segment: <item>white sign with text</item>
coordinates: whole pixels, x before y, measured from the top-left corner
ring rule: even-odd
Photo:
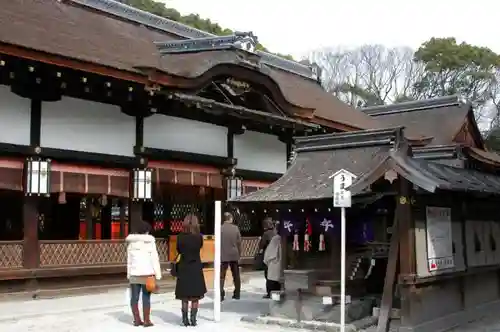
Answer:
[[[451,212],[451,208],[437,207],[426,207],[426,226],[427,248],[427,255],[429,272],[453,268],[454,266]]]
[[[353,183],[354,178],[356,180],[356,176],[347,170],[341,169],[332,175],[333,179],[333,198],[334,202],[333,203],[334,207],[340,207],[346,208],[351,207],[351,193],[349,190],[345,190]]]

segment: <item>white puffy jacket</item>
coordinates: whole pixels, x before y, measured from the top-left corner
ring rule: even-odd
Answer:
[[[131,234],[126,237],[127,247],[127,280],[132,276],[155,276],[156,280],[160,280],[162,276],[158,253],[157,251],[155,238],[153,236],[146,234]]]

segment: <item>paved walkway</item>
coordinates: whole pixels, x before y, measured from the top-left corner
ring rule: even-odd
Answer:
[[[132,319],[128,305],[127,293],[124,289],[114,290],[97,294],[58,298],[21,301],[0,301],[0,332],[93,332],[97,331],[116,332],[138,331],[131,324]],[[272,325],[262,326],[241,322],[241,317],[248,315],[256,316],[268,309],[268,302],[262,299],[264,284],[264,280],[259,278],[253,278],[243,286],[242,299],[238,301],[229,299],[224,302],[222,308],[222,321],[218,323],[213,322],[213,308],[212,293],[207,294],[200,304],[199,325],[196,329],[202,329],[206,332],[228,330],[232,332],[248,332],[264,329],[269,332],[296,332],[301,330]],[[156,325],[148,330],[152,332],[157,331],[187,331],[184,327],[180,325],[180,303],[174,299],[172,292],[163,294],[154,295],[152,317]],[[475,322],[471,322],[466,326],[452,330],[451,332],[500,332],[500,316],[492,315]]]
[[[130,324],[132,319],[129,309],[125,290],[111,290],[111,291],[99,294],[75,296],[66,298],[0,302],[0,331],[5,332],[31,331],[35,332],[93,332],[97,331],[116,332],[138,331]],[[222,321],[216,324],[213,320],[213,305],[211,292],[201,303],[200,308],[198,330],[202,329],[206,332],[228,330],[232,332],[248,332],[255,331],[256,325],[240,322],[241,317],[248,314],[258,315],[262,310],[267,308],[267,301],[262,299],[263,280],[252,280],[244,286],[241,300],[226,300],[223,304]],[[156,325],[148,330],[152,332],[157,331],[186,331],[185,327],[180,326],[180,303],[174,299],[173,293],[154,295],[152,318]],[[291,329],[285,329],[279,326],[266,326],[266,330],[270,332],[277,332],[298,331]]]

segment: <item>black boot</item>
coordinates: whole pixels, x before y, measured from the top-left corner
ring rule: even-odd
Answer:
[[[190,326],[190,323],[188,317],[188,313],[187,309],[182,309],[182,324],[185,326]]]
[[[197,324],[197,316],[198,308],[191,308],[190,317],[190,322],[191,326],[196,326]]]

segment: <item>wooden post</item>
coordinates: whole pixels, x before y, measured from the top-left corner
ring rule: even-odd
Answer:
[[[91,197],[87,196],[85,199],[86,201],[85,218],[86,238],[86,239],[90,240],[94,239],[94,226],[93,222],[92,205],[92,201]]]
[[[395,212],[394,221],[392,227],[393,230],[391,239],[387,266],[381,303],[379,313],[377,329],[376,332],[389,332],[389,322],[392,309],[394,290],[394,286],[396,281],[399,259],[399,233],[397,232],[398,222],[398,217],[400,206],[398,205]]]
[[[125,236],[126,212],[126,206],[127,202],[125,199],[121,199],[120,202],[120,214],[119,219],[120,217],[119,228],[119,236],[121,239],[125,238],[126,234]]]
[[[23,224],[24,228],[23,243],[23,264],[25,269],[33,269],[39,267],[40,257],[38,233],[38,203],[40,198],[36,196],[25,196],[23,204]]]
[[[400,177],[399,182],[399,198],[398,202],[399,212],[399,228],[394,230],[399,232],[400,244],[400,273],[407,277],[414,277],[416,273],[415,236],[415,226],[412,211],[412,183],[407,180]]]
[[[136,226],[142,219],[142,202],[138,201],[130,200],[129,203],[129,233],[130,233],[134,232],[135,228],[135,224]]]

